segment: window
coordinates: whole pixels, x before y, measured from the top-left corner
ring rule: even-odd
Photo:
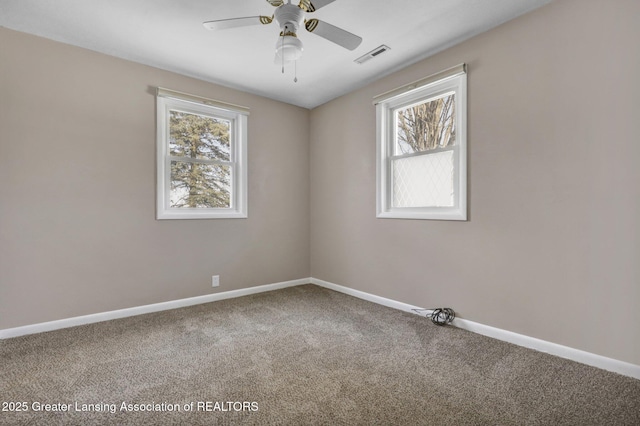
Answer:
[[[375,98],[377,121],[377,218],[461,220],[467,219],[466,194],[466,67],[464,64],[446,71],[384,94]]]
[[[247,218],[247,172],[246,165],[247,123],[248,109],[240,107],[159,88],[157,95],[157,219]]]

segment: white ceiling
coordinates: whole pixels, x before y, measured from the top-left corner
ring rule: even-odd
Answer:
[[[274,64],[274,52],[279,30],[276,23],[217,31],[205,30],[202,21],[260,15],[272,16],[274,8],[264,0],[0,0],[0,26],[40,36],[257,94],[307,108],[315,107],[399,69],[547,3],[552,0],[338,0],[308,15],[337,26],[362,37],[363,43],[352,52],[302,29],[297,34],[304,45],[303,55],[296,65],[298,82],[294,83],[294,70],[292,65],[285,67],[285,75],[281,71],[281,65]],[[384,43],[392,49],[361,65],[353,60]]]

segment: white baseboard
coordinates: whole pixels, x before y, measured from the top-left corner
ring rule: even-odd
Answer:
[[[457,318],[451,323],[456,327],[499,340],[560,357],[634,378],[640,379],[640,366],[550,342],[520,334],[474,322],[466,319]],[[424,308],[411,305],[363,292],[311,277],[311,283],[320,286],[385,306],[416,314],[415,309],[419,310]]]
[[[350,288],[339,285],[315,278],[311,278],[310,281],[313,284],[349,295],[381,305],[416,314],[412,309],[421,309],[419,307],[407,304],[390,299],[385,298]]]
[[[414,310],[423,308],[396,301],[314,278],[304,278],[294,280],[188,298],[71,318],[7,329],[0,330],[0,339],[4,339],[76,326],[190,306],[286,288],[310,283],[378,304],[410,313],[417,314]],[[503,341],[550,354],[634,378],[640,379],[640,366],[587,352],[520,334],[474,322],[466,319],[456,318],[452,324],[456,327]]]
[[[71,327],[110,320],[156,312],[223,300],[305,284],[310,283],[310,278],[295,280],[258,286],[194,297],[135,307],[70,318],[24,326],[0,330],[0,339],[15,337]]]

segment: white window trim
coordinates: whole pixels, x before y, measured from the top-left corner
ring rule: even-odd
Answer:
[[[161,88],[157,88],[157,121],[156,144],[157,192],[156,219],[188,219],[247,218],[247,118],[249,114],[248,108]],[[231,145],[233,169],[231,193],[231,208],[202,208],[194,209],[169,207],[170,177],[170,162],[172,158],[168,153],[169,110],[178,110],[190,113],[207,115],[226,119],[231,121],[233,127]]]
[[[376,199],[376,218],[413,219],[456,220],[467,221],[467,148],[466,125],[466,64],[461,65],[375,97],[373,102],[376,106],[376,180],[377,184]],[[431,98],[447,92],[454,92],[456,97],[456,145],[454,146],[455,158],[454,170],[456,174],[454,185],[456,195],[453,207],[438,207],[398,208],[392,206],[391,158],[393,154],[394,130],[394,111],[423,99]]]

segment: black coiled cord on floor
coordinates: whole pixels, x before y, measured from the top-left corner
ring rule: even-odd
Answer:
[[[439,326],[443,326],[451,323],[455,317],[455,311],[451,308],[435,308],[433,309],[413,309],[416,313],[420,313],[423,311],[431,311],[426,316],[431,319],[434,324]]]

